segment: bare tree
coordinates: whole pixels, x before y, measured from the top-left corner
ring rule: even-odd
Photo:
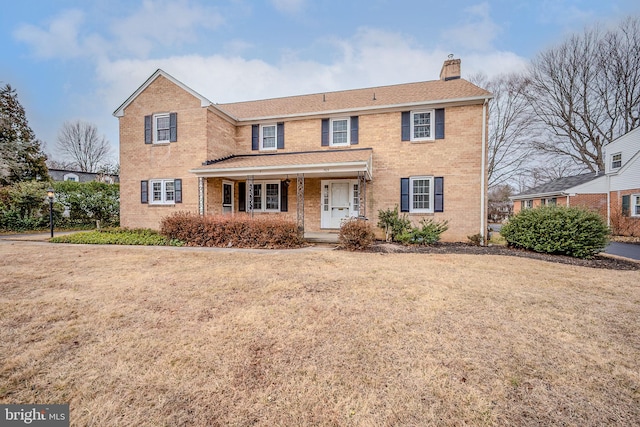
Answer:
[[[108,142],[104,136],[99,136],[96,125],[80,121],[65,122],[59,133],[57,140],[57,150],[64,156],[76,167],[83,172],[96,172],[101,165],[109,160],[108,156],[110,151],[110,147]]]
[[[596,28],[585,30],[582,34],[573,36],[558,46],[538,54],[531,64],[527,96],[545,130],[534,142],[535,147],[541,151],[570,159],[592,171],[604,170],[603,148],[607,143],[638,126],[640,122],[634,119],[633,114],[640,105],[640,54],[637,47],[640,36],[640,26],[637,18],[628,18],[616,29],[603,32]]]

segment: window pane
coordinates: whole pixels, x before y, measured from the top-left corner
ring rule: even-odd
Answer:
[[[263,148],[276,148],[276,126],[266,126],[262,128],[263,130]]]
[[[333,144],[348,144],[347,133],[348,124],[347,126],[347,120],[336,120],[332,122],[333,128]]]
[[[358,184],[354,184],[353,187],[353,203],[354,209],[355,211],[359,211],[359,188]]]
[[[170,141],[170,120],[169,116],[160,116],[156,118],[157,141]]]
[[[262,184],[254,184],[253,187],[253,206],[254,210],[261,210],[262,208]]]
[[[426,179],[414,179],[413,182],[413,209],[430,209],[429,202],[430,180]]]
[[[165,184],[165,192],[166,196],[165,201],[169,202],[174,201],[174,193],[175,195],[174,186],[174,181],[166,181]]]
[[[269,210],[273,209],[274,210],[279,210],[279,184],[275,183],[273,184],[266,184],[266,209]]]
[[[231,205],[232,203],[232,185],[228,184],[223,184],[223,204],[226,205]]]
[[[416,113],[413,115],[414,133],[414,138],[418,139],[421,138],[430,138],[430,122],[431,114],[427,112],[425,113]]]
[[[162,201],[162,183],[160,182],[153,182],[152,185],[153,201]]]

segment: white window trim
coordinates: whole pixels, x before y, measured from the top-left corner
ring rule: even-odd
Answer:
[[[66,181],[79,182],[79,176],[75,174],[71,173],[68,173],[63,176],[63,180]]]
[[[409,213],[434,213],[434,176],[416,176],[414,177],[410,177],[409,182]],[[429,209],[418,209],[414,208],[414,202],[413,195],[414,197],[413,187],[414,189],[413,182],[416,180],[429,180]]]
[[[410,141],[435,141],[435,109],[429,110],[418,110],[410,112]],[[414,114],[420,114],[423,113],[430,113],[430,137],[416,138],[413,136],[415,135],[414,128]]]
[[[350,117],[338,117],[330,119],[330,123],[329,134],[330,135],[329,140],[330,146],[336,146],[340,147],[349,146],[351,143],[351,121]],[[346,143],[334,143],[334,121],[346,121],[347,125],[346,134],[347,134]]]
[[[611,169],[618,169],[622,167],[622,154],[623,153],[619,152],[611,155]],[[620,156],[620,161],[619,159],[620,165],[618,166],[614,166],[614,160],[615,156]]]
[[[234,182],[230,181],[223,180],[222,182],[221,203],[224,211],[225,204],[224,201],[224,185],[230,185],[231,187],[231,203],[232,204],[228,205],[231,209],[231,213],[233,213],[235,208],[234,203]]]
[[[640,217],[640,213],[636,213],[636,208],[640,203],[640,194],[632,194],[630,199],[630,215],[633,217]]]
[[[254,212],[280,212],[281,206],[281,184],[279,180],[265,180],[263,181],[254,181],[253,184],[254,188],[257,185],[262,185],[261,192],[261,209],[252,208]],[[277,184],[278,192],[277,201],[278,205],[276,209],[267,209],[266,206],[267,197],[266,190],[266,184]],[[247,185],[247,193],[246,200],[249,201],[249,185]],[[254,195],[255,198],[255,192]]]
[[[155,205],[175,205],[175,179],[153,179],[148,181],[148,203]],[[169,201],[166,200],[166,182],[170,182],[174,183],[174,199]],[[161,190],[162,200],[158,201],[155,201],[154,198],[153,184],[159,182],[161,183]]]
[[[157,123],[159,118],[168,118],[170,123],[170,113],[159,113],[153,115],[152,120],[152,140],[154,144],[169,144],[171,139],[171,127],[169,126],[168,138],[165,140],[158,140],[158,128]]]
[[[259,130],[259,150],[268,151],[273,151],[277,150],[278,140],[278,128],[277,123],[272,123],[274,124],[268,124],[260,125]],[[275,131],[274,133],[275,139],[274,141],[275,143],[274,147],[268,147],[266,149],[263,145],[263,128],[265,127],[274,127]]]

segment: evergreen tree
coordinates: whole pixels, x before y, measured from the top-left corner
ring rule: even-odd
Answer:
[[[0,89],[0,185],[9,185],[13,183],[22,181],[48,178],[48,170],[45,162],[47,157],[42,150],[40,141],[36,139],[34,134],[27,121],[24,109],[18,100],[16,91],[8,84]]]

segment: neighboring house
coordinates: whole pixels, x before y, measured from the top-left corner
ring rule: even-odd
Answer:
[[[449,229],[443,236],[444,241],[463,241],[470,235],[486,232],[486,166],[487,105],[490,93],[460,78],[460,59],[449,59],[443,64],[440,80],[227,104],[216,104],[159,69],[115,111],[120,128],[121,225],[125,227],[158,228],[162,218],[180,210],[203,214],[225,214],[280,215],[298,222],[299,229],[309,232],[336,231],[345,217],[366,217],[376,226],[378,210],[399,207],[416,225],[423,217],[449,221]]]
[[[514,214],[525,208],[535,207],[543,204],[554,204],[570,206],[584,206],[597,211],[605,218],[617,234],[626,235],[640,235],[640,127],[606,144],[604,152],[606,164],[604,173],[596,174],[592,173],[562,178],[526,191],[510,198],[514,201]]]
[[[495,223],[500,223],[506,221],[513,213],[513,205],[514,205],[512,201],[501,201],[489,200],[488,207],[488,218],[490,222]]]
[[[87,182],[95,181],[109,183],[111,184],[119,182],[119,175],[111,175],[100,173],[95,173],[55,169],[49,169],[49,175],[53,181],[64,181]]]

